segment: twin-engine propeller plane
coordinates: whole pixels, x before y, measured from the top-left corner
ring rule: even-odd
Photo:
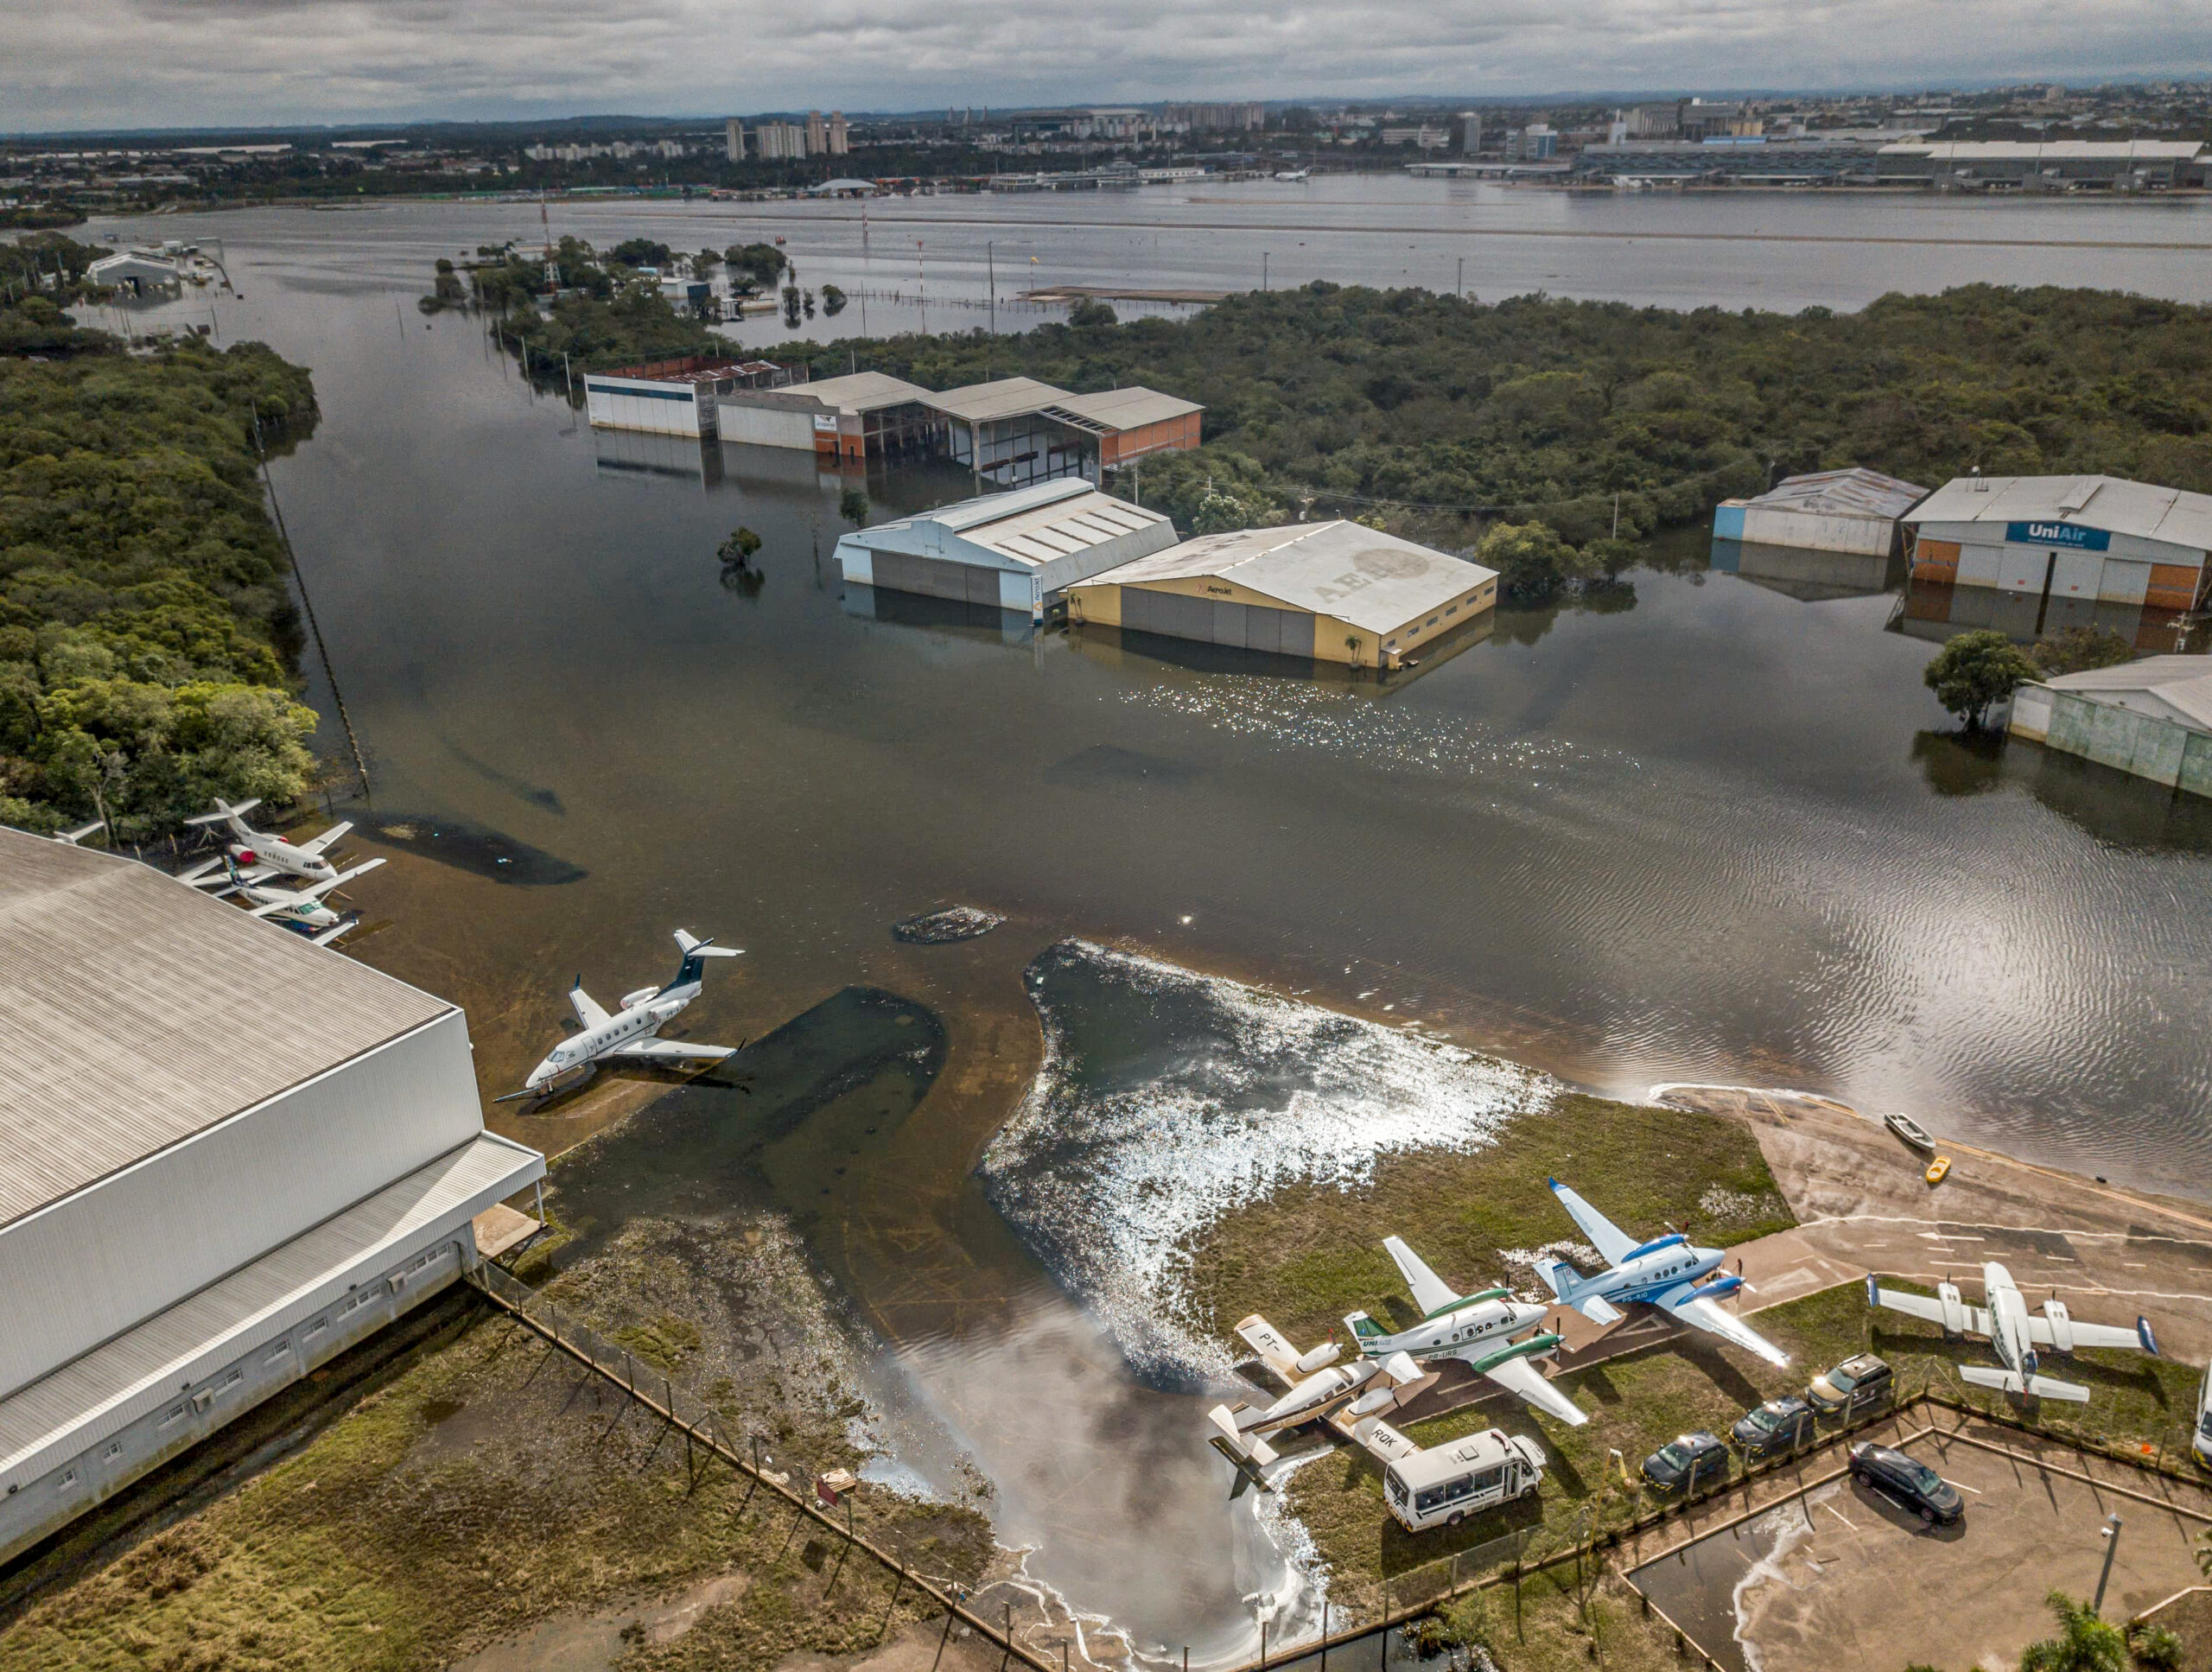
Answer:
[[[1538,1409],[1571,1426],[1583,1426],[1588,1417],[1548,1381],[1532,1360],[1557,1351],[1562,1338],[1540,1329],[1550,1308],[1517,1300],[1502,1286],[1462,1296],[1445,1282],[1395,1235],[1383,1243],[1425,1315],[1421,1322],[1397,1333],[1386,1332],[1365,1311],[1353,1313],[1344,1319],[1363,1357],[1382,1360],[1402,1352],[1422,1362],[1440,1358],[1458,1358]],[[1534,1331],[1517,1342],[1511,1338]]]
[[[496,1100],[504,1102],[550,1096],[563,1077],[607,1059],[642,1060],[668,1064],[727,1059],[741,1048],[659,1039],[657,1033],[698,996],[702,989],[705,959],[741,956],[741,949],[721,948],[679,929],[673,933],[683,956],[677,974],[664,986],[641,989],[625,995],[619,1010],[611,1014],[582,989],[580,976],[568,995],[582,1030],[557,1046],[529,1073],[523,1090]]]
[[[340,912],[324,902],[327,896],[340,886],[385,864],[385,859],[376,856],[324,881],[295,891],[247,881],[234,861],[228,868],[229,882],[223,893],[236,893],[248,901],[250,915],[274,920],[308,937],[318,945],[327,945],[359,923],[359,914]]]
[[[1599,1325],[1611,1325],[1623,1318],[1618,1304],[1642,1302],[1655,1306],[1686,1325],[1707,1331],[1775,1364],[1787,1365],[1789,1357],[1716,1303],[1745,1287],[1741,1276],[1727,1273],[1713,1277],[1726,1257],[1719,1249],[1697,1248],[1680,1231],[1638,1243],[1575,1192],[1554,1179],[1547,1181],[1571,1217],[1608,1265],[1606,1270],[1586,1278],[1561,1260],[1539,1261],[1536,1271],[1561,1301]]]
[[[1396,1409],[1435,1383],[1439,1373],[1423,1370],[1409,1354],[1395,1353],[1385,1357],[1361,1357],[1346,1365],[1337,1364],[1341,1350],[1334,1340],[1301,1354],[1265,1318],[1255,1313],[1236,1325],[1236,1332],[1289,1391],[1262,1408],[1223,1404],[1211,1408],[1208,1417],[1217,1432],[1210,1442],[1246,1475],[1276,1460],[1277,1455],[1263,1437],[1339,1415],[1352,1423]]]
[[[2076,1321],[2055,1296],[2045,1302],[2040,1317],[2032,1314],[2005,1267],[1992,1261],[1982,1266],[1986,1306],[1965,1306],[1958,1287],[1948,1281],[1939,1284],[1935,1298],[1882,1288],[1872,1274],[1866,1280],[1868,1306],[1890,1309],[1940,1324],[1947,1336],[1986,1336],[2004,1369],[1962,1365],[1959,1373],[1967,1382],[2009,1392],[2085,1403],[2091,1395],[2086,1387],[2040,1375],[2037,1346],[2050,1347],[2066,1354],[2081,1346],[2134,1349],[2158,1357],[2158,1345],[2148,1320],[2139,1314],[2133,1329]]]
[[[271,877],[292,877],[315,883],[334,881],[339,873],[327,853],[353,827],[350,822],[340,822],[306,842],[295,844],[281,836],[257,831],[246,823],[244,815],[262,804],[257,797],[233,806],[218,798],[215,811],[184,821],[193,826],[225,825],[232,840],[224,855],[181,874],[180,880],[198,887],[228,887],[227,867],[233,862],[247,882],[258,882]]]

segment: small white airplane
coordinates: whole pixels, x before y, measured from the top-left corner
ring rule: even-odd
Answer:
[[[1302,168],[1274,171],[1274,179],[1278,181],[1289,182],[1303,182],[1310,180],[1310,170]]]
[[[1961,1377],[1977,1385],[2077,1402],[2088,1401],[2088,1389],[2038,1374],[2038,1345],[2069,1353],[2079,1346],[2136,1349],[2156,1357],[2160,1350],[2147,1319],[2139,1316],[2133,1329],[2078,1322],[2055,1296],[2044,1303],[2040,1318],[2031,1313],[2005,1267],[1992,1261],[1982,1267],[1986,1306],[1965,1306],[1957,1287],[1948,1281],[1939,1284],[1934,1298],[1882,1288],[1872,1274],[1866,1280],[1868,1303],[1940,1324],[1947,1336],[1979,1335],[1988,1338],[2004,1369],[1961,1366]]]
[[[315,882],[330,881],[339,874],[327,853],[353,827],[350,822],[340,822],[308,842],[296,845],[282,836],[255,831],[243,816],[261,804],[257,797],[233,806],[218,798],[215,811],[183,821],[189,825],[226,825],[232,841],[225,855],[181,874],[180,879],[198,887],[226,887],[223,874],[226,861],[235,861],[248,881],[259,881],[271,876],[291,876]]]
[[[1461,1296],[1446,1284],[1395,1235],[1383,1243],[1425,1315],[1421,1322],[1399,1333],[1387,1333],[1366,1312],[1356,1312],[1344,1318],[1363,1357],[1383,1358],[1404,1351],[1418,1361],[1457,1357],[1538,1409],[1569,1425],[1582,1426],[1586,1415],[1549,1383],[1530,1359],[1557,1351],[1562,1338],[1540,1329],[1550,1308],[1516,1300],[1503,1286]],[[1510,1338],[1524,1331],[1536,1331],[1518,1342]]]
[[[72,846],[79,845],[85,838],[105,829],[104,820],[96,819],[75,829],[54,833],[50,839]]]
[[[1268,1369],[1287,1386],[1288,1391],[1263,1408],[1224,1404],[1213,1407],[1207,1417],[1218,1434],[1213,1442],[1235,1463],[1266,1466],[1278,1456],[1262,1437],[1342,1413],[1355,1422],[1398,1408],[1436,1383],[1438,1372],[1423,1370],[1408,1354],[1398,1353],[1385,1358],[1363,1357],[1338,1366],[1339,1346],[1332,1340],[1302,1355],[1262,1317],[1255,1313],[1236,1325],[1235,1332],[1250,1345]]]
[[[530,1072],[522,1090],[495,1100],[500,1102],[550,1095],[549,1088],[563,1076],[608,1058],[668,1063],[726,1059],[739,1048],[659,1039],[654,1035],[701,993],[705,958],[741,957],[742,949],[721,948],[679,929],[673,932],[683,957],[676,976],[664,986],[645,988],[624,995],[620,1010],[611,1014],[582,989],[580,976],[568,995],[582,1030],[556,1046]]]
[[[1539,1261],[1536,1271],[1561,1301],[1601,1326],[1618,1322],[1623,1315],[1615,1303],[1643,1302],[1656,1306],[1683,1323],[1716,1335],[1777,1365],[1788,1365],[1789,1357],[1716,1303],[1745,1287],[1741,1276],[1731,1274],[1713,1276],[1726,1258],[1721,1250],[1695,1247],[1679,1231],[1640,1243],[1614,1225],[1578,1194],[1553,1179],[1547,1181],[1567,1211],[1607,1264],[1607,1270],[1586,1278],[1561,1260]]]
[[[233,861],[228,868],[230,882],[222,893],[236,893],[250,903],[250,915],[270,919],[307,935],[318,944],[327,944],[359,923],[359,914],[340,912],[323,902],[326,896],[339,887],[385,863],[383,857],[371,858],[327,880],[295,891],[250,881]]]

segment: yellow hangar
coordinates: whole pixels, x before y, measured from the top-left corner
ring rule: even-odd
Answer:
[[[1199,537],[1101,573],[1067,588],[1069,620],[1365,667],[1400,667],[1414,649],[1496,606],[1497,573],[1465,560],[1344,520],[1246,530]]]

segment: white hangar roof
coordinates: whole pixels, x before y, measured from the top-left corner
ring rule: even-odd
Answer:
[[[453,1010],[448,1003],[213,899],[142,863],[0,828],[0,1110],[5,1110],[4,1142],[0,1142],[0,1225],[4,1225]],[[276,994],[297,1001],[273,1017],[268,1001]]]
[[[2212,496],[2102,475],[1958,478],[1942,486],[1902,519],[1910,524],[2005,523],[2034,521],[2071,522],[2084,527],[2168,544],[2202,552],[2212,550]]]
[[[1386,634],[1497,577],[1496,572],[1463,559],[1346,520],[1245,530],[1199,537],[1093,576],[1092,584],[1135,586],[1160,581],[1211,577],[1225,579],[1299,609],[1334,617],[1377,634]]]

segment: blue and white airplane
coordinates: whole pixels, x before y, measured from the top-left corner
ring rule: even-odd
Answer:
[[[683,956],[677,976],[664,986],[643,988],[624,996],[619,1009],[611,1014],[582,989],[580,976],[568,995],[582,1029],[553,1049],[527,1077],[523,1090],[495,1100],[500,1102],[551,1096],[563,1077],[608,1059],[677,1063],[716,1060],[732,1056],[739,1048],[660,1039],[658,1029],[674,1019],[702,990],[705,959],[741,957],[742,950],[720,947],[680,929],[673,932]]]
[[[1713,1277],[1726,1258],[1721,1250],[1695,1247],[1679,1231],[1640,1243],[1616,1226],[1573,1191],[1553,1179],[1547,1181],[1574,1222],[1607,1264],[1606,1270],[1586,1278],[1560,1260],[1539,1261],[1535,1270],[1561,1302],[1602,1326],[1618,1322],[1623,1315],[1616,1303],[1642,1302],[1658,1307],[1684,1324],[1711,1332],[1777,1365],[1787,1365],[1789,1357],[1716,1303],[1744,1287],[1742,1277],[1729,1273]]]

